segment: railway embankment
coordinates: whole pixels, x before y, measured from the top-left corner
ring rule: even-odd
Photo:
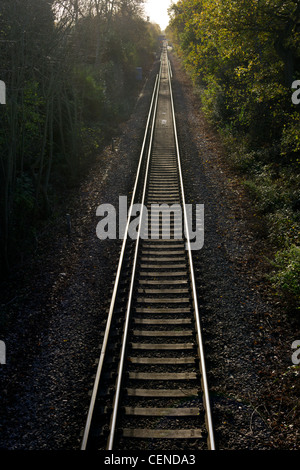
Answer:
[[[98,357],[120,246],[119,240],[99,241],[96,235],[96,209],[100,203],[117,204],[120,195],[130,195],[134,179],[154,72],[142,93],[130,120],[125,124],[113,150],[110,146],[103,150],[80,189],[68,193],[60,216],[39,235],[34,256],[19,270],[17,275],[1,287],[4,299],[1,309],[7,314],[2,330],[6,347],[7,363],[1,366],[1,449],[72,450],[79,448],[95,369],[94,362]],[[268,268],[264,260],[270,252],[266,242],[258,233],[262,228],[253,207],[237,177],[228,164],[217,136],[202,117],[190,83],[177,60],[172,59],[173,89],[187,203],[200,203],[205,205],[205,237],[203,249],[193,253],[202,325],[204,330],[208,377],[210,387],[217,447],[224,450],[291,450],[299,447],[299,369],[292,361],[292,343],[300,338],[299,327],[295,320],[282,312],[280,301],[274,296],[265,276]],[[65,213],[71,216],[71,234],[67,232]]]

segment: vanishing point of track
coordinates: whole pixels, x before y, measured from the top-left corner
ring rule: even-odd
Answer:
[[[213,450],[215,446],[199,314],[183,186],[171,83],[171,69],[165,44],[161,56],[160,70],[155,83],[130,207],[105,331],[81,447],[82,450],[136,450],[141,449],[190,450]],[[166,234],[160,209],[164,205],[182,210],[174,213]],[[129,227],[135,213],[136,204],[140,204],[141,210],[136,237],[129,236]],[[177,232],[183,217],[184,230]],[[151,213],[151,221],[146,215]]]

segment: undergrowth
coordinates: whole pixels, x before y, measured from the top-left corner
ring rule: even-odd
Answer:
[[[272,269],[268,277],[274,289],[275,294],[284,299],[288,309],[300,314],[300,198],[300,172],[293,166],[276,161],[274,154],[276,155],[276,148],[267,148],[249,149],[246,139],[235,138],[230,131],[222,129],[221,133],[226,146],[229,157],[234,167],[240,174],[244,185],[263,221],[266,229],[262,231],[274,248],[274,258],[269,260]]]

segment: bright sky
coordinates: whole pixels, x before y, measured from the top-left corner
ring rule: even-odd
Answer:
[[[150,17],[150,22],[158,23],[162,30],[162,31],[166,28],[169,22],[169,17],[167,11],[173,0],[145,0],[145,11],[146,15]]]

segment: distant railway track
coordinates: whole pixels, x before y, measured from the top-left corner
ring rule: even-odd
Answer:
[[[105,331],[81,447],[82,450],[96,449],[103,450],[157,449],[176,450],[215,449],[215,444],[197,298],[183,185],[172,92],[170,66],[165,45],[162,51],[160,70],[155,83],[131,202]],[[141,212],[136,239],[128,236],[130,223],[134,214],[134,204],[140,204]],[[161,211],[162,204],[183,209],[176,213],[166,228]],[[151,220],[144,216],[151,212]]]

